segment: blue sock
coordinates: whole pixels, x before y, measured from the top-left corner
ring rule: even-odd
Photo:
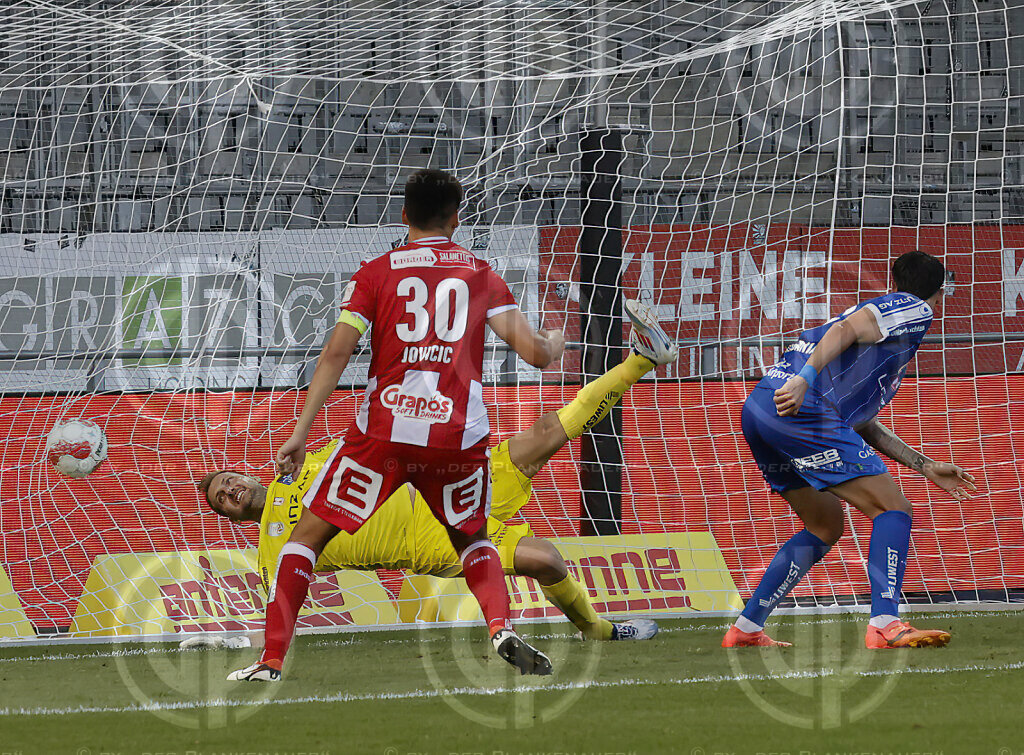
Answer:
[[[909,549],[912,518],[905,512],[892,510],[874,517],[870,539],[868,559],[868,574],[871,592],[871,616],[889,615],[898,617],[901,588]]]
[[[824,557],[831,547],[815,535],[804,529],[790,538],[780,549],[768,566],[757,587],[745,607],[741,615],[752,623],[762,627],[773,609],[793,588],[804,576],[810,568]]]

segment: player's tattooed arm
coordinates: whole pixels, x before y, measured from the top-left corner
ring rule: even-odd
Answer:
[[[912,448],[903,441],[890,429],[881,424],[876,418],[856,428],[856,432],[870,445],[881,453],[908,468],[923,474],[927,465],[934,463],[932,459]]]
[[[912,448],[903,441],[890,429],[883,425],[875,418],[855,429],[867,443],[881,453],[908,468],[918,472],[958,500],[970,499],[970,493],[977,490],[974,476],[954,464],[935,461],[919,451]]]

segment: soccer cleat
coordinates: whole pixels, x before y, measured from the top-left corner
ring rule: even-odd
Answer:
[[[491,640],[495,650],[499,656],[511,665],[519,669],[522,674],[551,675],[552,667],[550,660],[541,652],[531,646],[510,629],[500,629],[492,635]]]
[[[612,622],[612,633],[611,640],[615,641],[634,640],[647,640],[653,638],[659,631],[658,625],[655,621],[647,619],[632,619],[617,623]]]
[[[678,347],[674,344],[660,325],[648,306],[636,300],[625,300],[625,310],[633,325],[630,341],[634,351],[658,365],[665,365],[676,361],[678,357]]]
[[[919,630],[900,620],[895,620],[882,629],[869,625],[865,638],[865,644],[868,649],[892,649],[908,647],[912,648],[923,647],[941,647],[947,645],[951,639],[950,633],[942,630]]]
[[[791,647],[792,643],[774,640],[765,634],[763,630],[756,632],[748,633],[741,630],[734,625],[729,628],[721,644],[723,648],[748,647]]]
[[[257,662],[248,667],[231,672],[227,677],[227,681],[251,681],[278,682],[282,679],[280,664],[279,662],[268,661],[270,662]]]

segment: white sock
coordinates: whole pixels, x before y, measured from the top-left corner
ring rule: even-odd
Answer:
[[[763,626],[757,624],[741,615],[737,619],[734,624],[741,631],[748,633],[755,633],[763,630]]]
[[[869,621],[869,625],[876,628],[882,629],[884,628],[894,621],[900,620],[898,616],[890,615],[879,615],[877,616],[872,616]]]

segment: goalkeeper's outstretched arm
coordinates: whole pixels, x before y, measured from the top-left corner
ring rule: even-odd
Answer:
[[[918,472],[958,500],[970,499],[970,493],[977,490],[974,476],[952,463],[936,462],[921,452],[912,448],[903,441],[891,430],[875,419],[855,428],[856,432],[870,445],[881,453],[908,468]]]

